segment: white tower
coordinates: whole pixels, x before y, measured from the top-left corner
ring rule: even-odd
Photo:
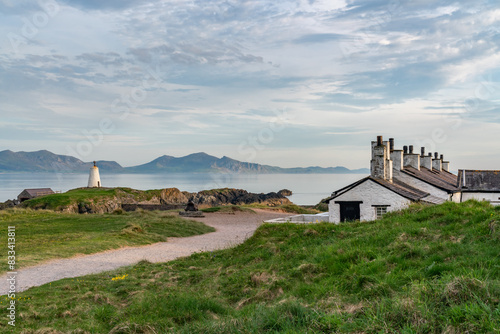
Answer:
[[[99,187],[101,187],[101,183],[100,179],[99,170],[97,166],[96,167],[96,163],[94,160],[94,165],[90,170],[88,185],[88,188]]]

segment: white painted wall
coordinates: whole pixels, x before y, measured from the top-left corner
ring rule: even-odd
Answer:
[[[335,201],[362,201],[360,208],[361,221],[368,221],[376,219],[376,213],[375,208],[371,205],[390,205],[387,209],[388,212],[393,211],[400,210],[407,207],[412,202],[371,180],[367,180],[354,188],[330,201],[329,206],[329,221],[333,223],[340,223],[340,204],[336,204]]]
[[[451,198],[451,201],[455,203],[460,203],[461,201],[461,192],[456,192],[458,193],[454,193]]]
[[[428,193],[433,196],[448,200],[451,198],[447,192],[429,184],[414,177],[400,171],[394,170],[394,178],[399,180],[411,186],[420,190]]]
[[[90,168],[90,172],[89,176],[88,185],[89,188],[98,187],[102,187],[100,179],[99,171],[98,167],[94,167],[96,166]]]
[[[462,194],[462,201],[466,201],[471,199],[475,199],[480,201],[484,200],[489,202],[493,205],[500,205],[500,193],[478,193],[480,192],[474,193],[465,192],[463,193]]]

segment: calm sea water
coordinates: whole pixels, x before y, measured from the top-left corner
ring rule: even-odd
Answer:
[[[276,192],[284,188],[292,190],[293,195],[288,198],[293,202],[300,205],[314,205],[334,191],[366,176],[362,174],[221,174],[199,173],[143,174],[109,174],[101,173],[101,179],[103,187],[128,187],[143,190],[175,187],[183,191],[195,192],[203,190],[226,187],[244,189],[250,192],[261,193]],[[27,188],[51,188],[55,191],[65,192],[70,189],[87,186],[88,174],[62,174],[40,173],[0,173],[0,202],[16,198],[21,191]]]

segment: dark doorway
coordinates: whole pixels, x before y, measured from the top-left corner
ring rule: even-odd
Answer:
[[[360,220],[360,203],[363,203],[358,201],[357,201],[355,202],[335,202],[339,204],[340,204],[340,220],[341,222],[348,221]]]

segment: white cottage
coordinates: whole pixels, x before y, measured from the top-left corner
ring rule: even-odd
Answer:
[[[439,204],[449,200],[460,200],[457,176],[449,172],[449,163],[436,153],[433,159],[431,154],[426,156],[424,147],[420,155],[413,152],[413,146],[406,147],[402,150],[394,150],[394,138],[384,142],[382,136],[378,136],[376,141],[372,142],[371,175],[335,192],[325,201],[329,206],[329,221],[336,223],[351,220],[358,220],[365,221],[377,219],[387,212],[398,210],[407,207],[410,203],[419,201],[435,204]]]
[[[493,205],[500,205],[500,171],[496,170],[459,170],[458,176],[460,192],[460,200],[465,201],[470,199],[483,200],[490,202]]]

